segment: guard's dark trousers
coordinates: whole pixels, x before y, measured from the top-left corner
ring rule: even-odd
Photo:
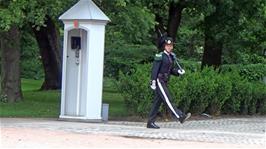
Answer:
[[[155,92],[155,96],[149,116],[148,123],[154,123],[156,119],[156,117],[159,111],[160,106],[162,103],[166,104],[166,105],[171,112],[178,121],[180,118],[185,116],[185,114],[180,110],[175,107],[171,102],[171,97],[167,86],[167,82],[164,81],[158,78],[156,81],[157,81],[157,86]]]

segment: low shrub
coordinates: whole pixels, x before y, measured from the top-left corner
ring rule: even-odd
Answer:
[[[258,81],[250,81],[244,77],[237,71],[233,70],[226,72],[219,72],[208,66],[201,71],[190,70],[192,69],[186,69],[186,74],[179,77],[172,76],[168,86],[172,97],[172,102],[180,109],[185,112],[189,111],[195,114],[201,114],[202,112],[206,112],[212,115],[219,115],[220,113],[231,114],[245,114],[266,113],[266,100],[265,102],[266,93],[265,84]],[[150,110],[154,92],[149,87],[150,80],[151,64],[145,64],[141,65],[135,65],[130,74],[120,72],[119,81],[117,84],[118,88],[124,97],[128,112],[133,115],[146,116]]]

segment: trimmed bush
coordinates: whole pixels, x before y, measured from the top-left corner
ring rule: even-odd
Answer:
[[[214,94],[214,80],[212,79],[207,79],[209,75],[208,74],[207,69],[205,69],[204,72],[197,72],[189,74],[186,76],[188,81],[188,85],[186,87],[184,96],[180,105],[180,108],[187,112],[188,110],[193,113],[197,113],[197,114],[201,113],[205,110],[208,105],[210,98],[211,100]],[[203,76],[206,75],[208,76]]]
[[[122,94],[125,100],[125,103],[128,110],[128,113],[132,115],[136,114],[140,116],[146,116],[150,109],[151,104],[153,97],[153,93],[151,89],[149,87],[150,76],[150,72],[151,66],[149,65],[139,65],[138,64],[137,69],[131,71],[133,72],[131,75],[120,73],[120,79],[117,85],[117,86],[119,90]]]
[[[222,68],[222,72],[226,73],[229,72],[235,71],[240,74],[243,78],[245,78],[250,81],[261,81],[266,75],[266,64],[258,63],[260,64],[252,64],[244,65],[240,64],[236,65],[223,65]]]
[[[254,113],[262,114],[266,114],[266,84],[259,82],[255,83],[253,83],[252,86],[252,99],[249,105],[249,114],[256,114]]]
[[[244,115],[248,114],[248,111],[249,105],[252,100],[252,92],[251,83],[247,82],[248,81],[243,81],[243,84],[238,84],[240,85],[238,89],[239,89],[240,92],[239,93],[238,97],[240,97],[240,114]]]
[[[228,77],[220,74],[212,68],[210,67],[205,69],[201,72],[187,73],[184,77],[186,82],[186,86],[184,90],[183,88],[180,94],[181,94],[181,101],[179,106],[182,110],[186,112],[190,111],[193,113],[199,114],[205,111],[211,114],[215,114],[216,115],[220,114],[222,106],[226,100],[230,97],[231,93],[231,83]]]
[[[229,99],[231,95],[232,85],[231,80],[230,82],[229,76],[225,75],[217,74],[216,73],[214,82],[216,85],[216,87],[214,92],[215,94],[213,98],[211,100],[210,98],[209,104],[207,109],[207,113],[211,114],[212,115],[220,115],[222,106],[224,105],[225,101]]]
[[[186,98],[186,89],[188,85],[189,81],[188,83],[188,77],[180,76],[182,77],[177,77],[171,76],[171,79],[169,85],[169,89],[172,96],[172,102],[175,103],[176,107],[177,106],[181,103],[180,102],[184,103],[186,108],[182,108],[182,110],[184,110],[188,111],[190,103],[191,103],[191,100]],[[187,102],[181,102],[185,100]],[[192,74],[188,72],[187,72],[185,73]]]
[[[172,102],[184,112],[191,112],[195,114],[199,114],[203,112],[206,112],[212,115],[219,115],[220,113],[231,114],[254,114],[258,113],[262,114],[266,114],[266,91],[265,84],[257,82],[251,82],[240,75],[238,71],[235,71],[219,73],[212,68],[205,68],[201,71],[190,70],[185,67],[186,71],[186,74],[180,77],[176,77],[172,76],[169,85],[169,89],[172,96]],[[120,73],[120,78],[118,84],[118,88],[124,97],[128,113],[133,115],[146,116],[150,110],[154,92],[149,88],[151,68],[152,64],[146,64],[142,65],[135,65],[130,74]]]
[[[223,108],[223,112],[227,114],[235,114],[239,113],[243,114],[247,114],[248,108],[247,104],[248,105],[252,97],[251,96],[251,87],[249,82],[238,74],[236,71],[234,71],[230,73],[230,78],[232,85],[231,97],[226,100],[224,105]]]

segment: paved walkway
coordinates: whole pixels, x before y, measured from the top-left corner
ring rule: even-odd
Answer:
[[[145,129],[146,123],[142,122],[110,121],[107,123],[88,123],[74,122],[58,121],[55,119],[44,119],[4,118],[0,118],[1,122],[1,130],[10,129],[16,129],[16,131],[27,129],[53,131],[60,131],[75,134],[105,135],[112,136],[132,138],[155,139],[155,140],[159,139],[179,141],[188,141],[206,143],[215,143],[236,145],[240,145],[244,147],[249,145],[261,148],[266,148],[266,117],[254,117],[250,118],[225,118],[219,119],[197,120],[191,120],[182,124],[175,122],[159,122],[157,123],[162,129]],[[8,138],[8,134],[1,134],[1,138],[4,140]]]

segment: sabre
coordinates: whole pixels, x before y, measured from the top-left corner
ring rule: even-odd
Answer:
[[[180,70],[184,70],[183,69],[178,62],[176,58],[175,61],[175,62]]]

